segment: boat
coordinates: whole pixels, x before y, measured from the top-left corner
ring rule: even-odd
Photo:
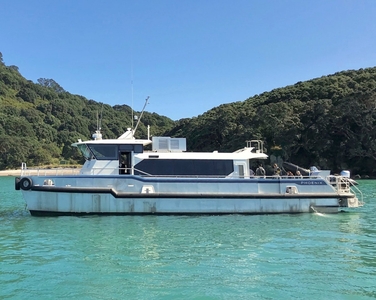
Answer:
[[[96,131],[90,140],[85,141],[79,140],[73,144],[84,156],[85,162],[81,168],[73,169],[32,169],[22,163],[20,176],[15,178],[15,189],[21,191],[30,214],[35,216],[46,215],[127,214],[268,214],[285,213],[335,213],[345,208],[356,208],[363,205],[363,196],[358,188],[349,184],[345,176],[330,175],[330,171],[322,170],[306,176],[276,176],[270,175],[256,176],[250,168],[264,163],[268,158],[261,140],[250,140],[245,142],[245,147],[233,152],[187,152],[185,138],[163,137],[150,137],[150,127],[146,139],[135,139],[135,130],[130,128],[117,139],[103,139],[100,130]]]

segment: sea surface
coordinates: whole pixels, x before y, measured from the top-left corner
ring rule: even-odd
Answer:
[[[0,177],[0,299],[229,299],[376,299],[376,180],[361,180],[359,186],[364,195],[365,207],[333,215],[318,214],[276,215],[176,216],[105,216],[75,217],[32,217],[27,211],[20,191],[14,191],[14,177]]]

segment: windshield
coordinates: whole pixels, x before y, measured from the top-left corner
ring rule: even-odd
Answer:
[[[86,160],[91,160],[93,157],[93,155],[90,150],[87,146],[86,144],[81,144],[76,146],[78,147],[78,148]]]
[[[97,160],[98,159],[103,159],[110,160],[117,159],[117,151],[118,153],[117,146],[115,145],[103,145],[97,144],[99,145],[90,144],[89,147],[91,152]]]

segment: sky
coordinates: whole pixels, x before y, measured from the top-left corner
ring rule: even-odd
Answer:
[[[376,0],[148,0],[0,0],[0,49],[5,65],[15,65],[26,79],[36,82],[38,78],[48,78],[54,80],[67,91],[111,106],[126,104],[141,112],[146,98],[150,96],[146,110],[176,120],[195,117],[221,104],[237,102],[267,91],[342,71],[376,66]]]

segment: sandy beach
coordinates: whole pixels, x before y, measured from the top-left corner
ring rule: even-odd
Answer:
[[[0,176],[20,176],[21,172],[21,170],[19,169],[17,170],[0,170]]]
[[[77,174],[80,172],[80,168],[53,168],[49,169],[26,169],[24,175],[29,175],[27,176],[34,175],[42,175],[40,176],[47,175],[72,175]],[[3,176],[20,176],[21,174],[21,169],[15,170],[0,170],[0,177]]]

